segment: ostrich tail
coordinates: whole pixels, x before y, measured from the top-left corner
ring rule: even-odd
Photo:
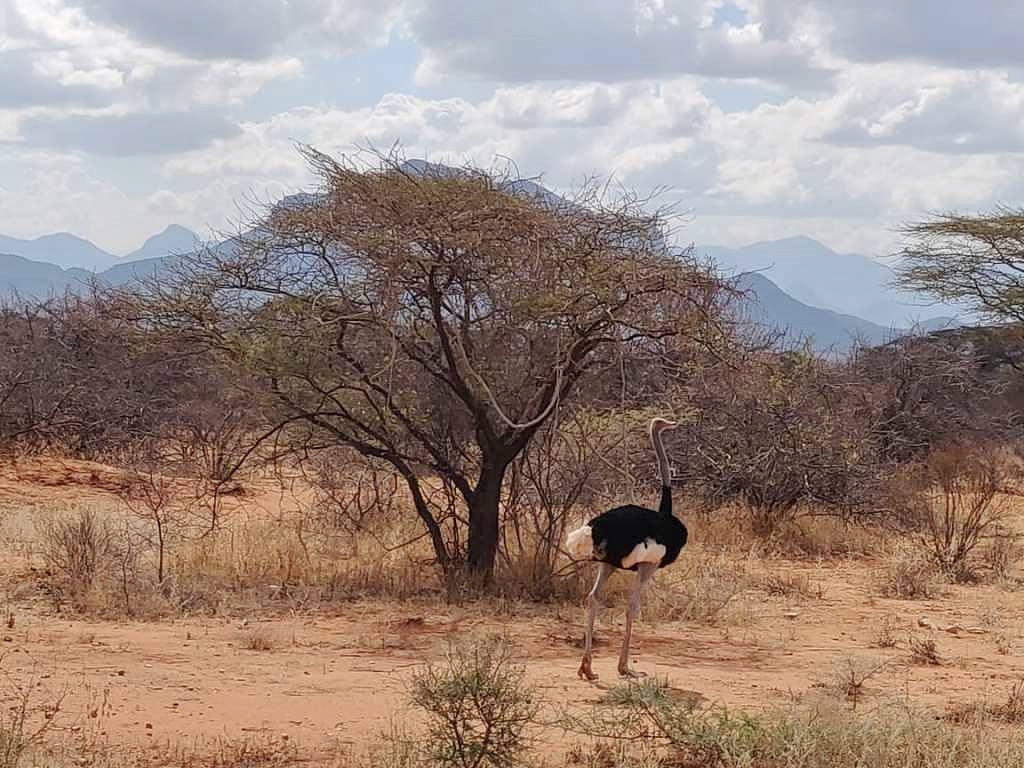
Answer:
[[[592,559],[594,552],[594,546],[592,534],[592,530],[590,525],[584,525],[579,528],[569,533],[566,539],[566,548],[572,557],[577,560],[581,560]]]

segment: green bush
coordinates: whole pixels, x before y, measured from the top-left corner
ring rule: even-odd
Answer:
[[[524,681],[524,670],[512,662],[509,643],[497,637],[488,640],[450,647],[443,662],[429,665],[414,675],[411,687],[411,702],[427,714],[428,746],[433,765],[461,768],[507,767],[520,764],[528,744],[524,733],[526,728],[537,716],[536,694]]]

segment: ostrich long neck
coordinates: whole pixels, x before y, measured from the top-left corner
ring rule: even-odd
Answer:
[[[668,458],[662,440],[660,430],[656,431],[652,429],[651,438],[657,457],[662,484],[662,490],[659,511],[665,515],[672,515],[671,483],[670,468]]]

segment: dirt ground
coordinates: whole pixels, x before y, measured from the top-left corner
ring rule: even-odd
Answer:
[[[317,749],[341,744],[366,745],[385,729],[402,706],[411,671],[425,660],[442,656],[448,639],[498,631],[510,635],[530,677],[548,702],[575,705],[594,703],[616,682],[615,664],[625,608],[618,597],[599,619],[595,664],[600,680],[592,685],[577,679],[582,608],[481,604],[455,607],[436,602],[352,602],[312,613],[266,616],[256,614],[143,622],[88,620],[62,612],[9,586],[25,582],[30,561],[10,534],[0,558],[8,591],[0,633],[0,672],[9,680],[35,685],[41,699],[65,694],[54,733],[89,732],[112,743],[176,742],[265,734]],[[634,666],[704,700],[755,709],[826,696],[843,669],[883,666],[865,683],[864,697],[902,697],[943,711],[958,703],[1001,699],[1024,674],[1024,594],[1019,584],[950,586],[940,599],[911,601],[879,598],[874,587],[880,563],[868,559],[815,562],[775,559],[761,564],[767,572],[804,581],[801,595],[774,595],[758,588],[740,597],[742,608],[715,626],[641,619],[634,632]],[[0,506],[108,500],[116,479],[81,462],[0,472]],[[915,663],[911,657],[911,639],[934,639],[939,665]],[[889,625],[894,647],[878,647],[883,625]],[[699,556],[700,549],[687,549],[682,558]]]

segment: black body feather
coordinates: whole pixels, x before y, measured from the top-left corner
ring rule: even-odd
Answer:
[[[589,521],[594,548],[593,559],[607,563],[617,568],[623,568],[622,561],[633,551],[636,546],[649,539],[665,547],[666,551],[659,564],[659,568],[667,566],[674,562],[687,542],[688,532],[685,524],[671,513],[671,502],[667,492],[663,492],[661,505],[658,511],[634,505],[625,505],[608,510]],[[636,570],[638,565],[634,564],[627,570]]]

